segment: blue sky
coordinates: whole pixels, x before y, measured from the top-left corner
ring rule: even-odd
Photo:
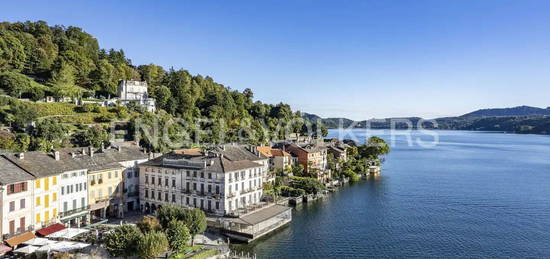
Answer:
[[[195,74],[210,75],[217,81],[235,89],[252,88],[258,100],[270,103],[287,102],[297,109],[327,117],[344,117],[360,119],[402,116],[422,116],[427,118],[458,115],[480,108],[526,105],[550,107],[550,1],[465,0],[353,1],[276,0],[246,1],[74,1],[4,1],[0,11],[0,21],[44,20],[49,23],[79,26],[99,39],[101,47],[123,49],[134,64],[154,63],[165,67],[184,68]]]

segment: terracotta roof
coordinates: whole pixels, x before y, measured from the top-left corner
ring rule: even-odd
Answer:
[[[272,151],[271,151],[274,157],[275,156],[292,156],[289,153],[284,151],[280,149],[272,149]]]
[[[268,146],[261,146],[257,147],[257,150],[265,156],[267,157],[271,157],[273,156],[272,152],[272,148]]]
[[[203,152],[199,149],[181,149],[177,150],[174,150],[173,152],[174,154],[183,155],[195,156],[199,156],[203,155]]]
[[[46,236],[62,230],[66,228],[63,224],[57,223],[50,226],[37,230],[36,233],[40,235],[45,237]]]
[[[12,247],[14,247],[22,243],[37,237],[31,232],[26,232],[22,234],[21,234],[6,240],[5,243]]]

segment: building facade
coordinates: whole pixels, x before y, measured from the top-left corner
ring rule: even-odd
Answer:
[[[24,171],[9,161],[0,156],[0,221],[0,227],[1,241],[17,235],[34,230],[33,217],[33,176]]]
[[[132,102],[137,104],[143,107],[148,111],[153,112],[156,110],[155,100],[149,97],[148,92],[148,86],[146,81],[122,80],[119,84],[117,88],[117,93],[120,99],[123,104],[127,104]]]
[[[88,172],[88,196],[90,207],[91,222],[104,219],[108,217],[117,217],[122,218],[124,215],[124,204],[122,187],[123,185],[123,173],[124,167],[117,163],[113,163],[102,166],[104,167],[100,169],[94,170]]]
[[[80,169],[78,170],[70,171],[62,173],[60,177],[60,188],[59,211],[59,220],[63,223],[69,226],[79,227],[89,221],[88,217],[89,213],[87,178],[87,169]]]
[[[331,179],[331,171],[327,167],[327,154],[328,150],[324,145],[320,144],[289,144],[285,146],[286,150],[296,157],[297,163],[303,166],[305,173],[316,178],[321,182],[325,183]]]
[[[243,146],[228,146],[206,152],[195,150],[179,150],[162,156],[140,165],[140,199],[142,203],[142,210],[147,213],[151,213],[164,204],[174,204],[189,208],[198,208],[215,215],[238,215],[252,209],[262,198],[262,187],[266,171],[266,165],[248,159],[255,159],[259,156]]]

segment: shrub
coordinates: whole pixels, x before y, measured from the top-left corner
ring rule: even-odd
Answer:
[[[281,195],[287,197],[297,197],[305,195],[305,191],[302,189],[298,189],[287,186],[281,186],[280,189]]]
[[[168,239],[170,248],[174,251],[182,251],[186,248],[191,236],[190,235],[189,231],[184,222],[177,220],[173,219],[168,225],[165,231]]]
[[[141,221],[136,224],[139,229],[144,233],[154,232],[155,231],[159,231],[162,229],[160,224],[156,217],[150,216],[144,216]]]
[[[316,194],[321,191],[325,189],[325,187],[321,182],[316,179],[308,177],[298,177],[294,176],[290,178],[291,180],[291,187],[304,190],[307,194]]]
[[[135,255],[136,253],[135,247],[137,246],[137,243],[141,236],[140,230],[136,226],[130,225],[123,225],[118,227],[113,231],[107,234],[104,238],[104,246],[111,256],[116,257],[127,257]]]
[[[152,231],[141,236],[137,243],[137,251],[139,258],[150,259],[157,257],[160,254],[168,249],[168,241],[166,235],[162,232],[156,231]]]

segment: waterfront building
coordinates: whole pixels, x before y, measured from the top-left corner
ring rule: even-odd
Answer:
[[[324,144],[320,143],[316,143],[296,144],[293,143],[285,145],[285,149],[289,152],[296,157],[297,163],[302,165],[304,169],[304,173],[315,177],[320,181],[324,183],[328,182],[331,178],[331,171],[327,167],[327,148]]]
[[[281,170],[286,173],[289,171],[293,161],[291,155],[287,152],[281,149],[275,148],[268,146],[260,146],[256,148],[264,156],[269,158],[269,170],[272,171],[277,170]]]
[[[156,110],[155,101],[154,99],[149,97],[148,92],[148,86],[146,81],[125,80],[121,80],[117,88],[117,93],[121,102],[126,105],[130,103],[136,103],[144,108],[148,111],[153,112]]]
[[[87,168],[81,168],[81,166],[77,166],[76,170],[70,170],[62,173],[59,180],[60,185],[59,220],[63,223],[69,226],[80,227],[82,224],[87,222],[88,210],[87,176]]]
[[[237,215],[252,210],[261,201],[263,180],[267,169],[267,158],[252,152],[249,147],[236,145],[225,145],[206,152],[195,149],[178,150],[154,159],[140,165],[140,197],[142,201],[142,211],[150,213],[163,204],[175,204],[183,207],[194,208],[200,208],[211,214],[222,216],[227,215]]]
[[[5,158],[0,156],[0,231],[1,236],[0,240],[4,240],[29,231],[33,230],[33,184],[34,177],[15,165]]]

